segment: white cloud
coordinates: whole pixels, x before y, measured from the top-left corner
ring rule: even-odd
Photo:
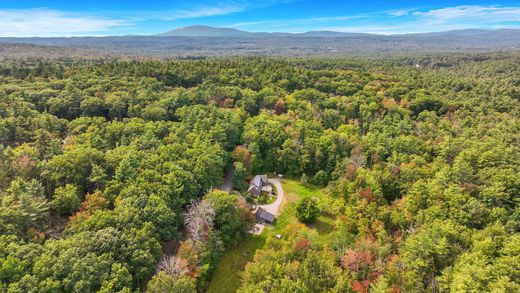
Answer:
[[[428,20],[441,22],[466,20],[489,21],[499,22],[514,21],[520,21],[520,7],[486,6],[466,5],[464,6],[448,7],[446,8],[436,9],[424,12],[419,11],[413,12],[414,15]]]
[[[0,30],[0,36],[5,37],[24,37],[37,36],[41,37],[56,36],[70,36],[88,33],[97,33],[106,31],[112,28],[128,25],[127,21],[119,19],[115,19],[69,14],[60,11],[44,9],[29,9],[27,10],[0,10],[0,17],[1,21]]]
[[[517,28],[520,24],[520,7],[487,6],[469,5],[462,6],[448,7],[439,9],[435,9],[427,11],[416,11],[411,14],[416,18],[412,23],[422,31],[437,31],[463,29],[475,28],[488,29],[493,29],[499,27]]]
[[[370,14],[364,14],[364,19],[361,21],[350,21],[330,23],[325,27],[322,26],[318,29],[346,32],[357,32],[366,33],[389,34],[418,33],[468,29],[473,28],[489,29],[508,28],[520,28],[520,7],[507,7],[495,5],[490,6],[467,5],[463,6],[448,7],[424,11],[418,10],[408,10],[382,11]],[[350,20],[355,19],[353,16]]]
[[[222,15],[226,15],[243,11],[245,10],[245,6],[241,5],[226,5],[228,6],[217,7],[203,6],[198,9],[189,11],[189,10],[182,11],[176,12],[170,20],[179,19],[188,19],[206,17],[211,16]]]
[[[388,12],[388,15],[394,17],[399,17],[407,15],[410,13],[410,10],[403,9],[401,10],[393,10]]]
[[[211,6],[207,5],[195,7],[191,9],[186,9],[130,12],[131,11],[98,11],[96,16],[70,12],[42,8],[34,9],[20,9],[0,10],[0,37],[31,37],[35,36],[42,37],[65,36],[104,35],[109,35],[112,29],[137,25],[141,22],[152,20],[170,21],[182,19],[194,19],[213,16],[226,15],[243,11],[249,8],[251,4],[247,1],[236,1],[234,2],[222,2],[217,5]]]
[[[224,4],[226,3],[216,6],[201,6],[190,9],[167,10],[155,11],[124,12],[113,12],[113,14],[123,15],[122,17],[136,21],[156,20],[169,21],[184,19],[193,19],[213,16],[226,15],[244,11],[247,9],[247,5],[239,3],[232,3]]]
[[[261,8],[274,6],[280,4],[286,4],[301,1],[299,0],[266,0],[262,1],[246,0],[225,0],[223,1],[219,1],[209,5],[201,5],[188,9],[158,10],[133,12],[115,11],[114,14],[123,15],[123,17],[137,21],[156,20],[170,21],[184,19],[194,19],[206,17],[226,15],[242,12],[256,8]]]
[[[288,19],[275,19],[256,21],[235,23],[224,26],[227,27],[231,27],[238,28],[254,26],[263,25],[269,25],[269,27],[289,27],[287,26],[293,27],[296,25],[314,24],[319,23],[329,22],[344,21],[352,19],[359,18],[352,16],[333,16],[329,17],[312,17],[308,18]]]

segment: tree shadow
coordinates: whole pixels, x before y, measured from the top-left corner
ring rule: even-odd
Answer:
[[[317,230],[316,231],[320,234],[327,234],[331,233],[334,229],[334,225],[331,224],[321,219],[318,219],[313,223],[308,226]]]

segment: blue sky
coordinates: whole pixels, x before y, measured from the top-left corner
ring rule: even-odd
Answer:
[[[66,0],[47,1],[37,0],[0,0],[0,36],[24,37],[29,36],[74,36],[97,35],[154,34],[164,32],[174,28],[197,24],[240,29],[249,31],[288,32],[301,32],[313,30],[327,30],[387,34],[443,31],[456,29],[479,28],[487,29],[510,28],[520,28],[520,1],[434,1],[375,1],[323,0],[319,1],[299,0],[267,0],[263,1],[241,0],[209,0],[199,1],[173,0],[149,1],[97,0],[82,1]]]

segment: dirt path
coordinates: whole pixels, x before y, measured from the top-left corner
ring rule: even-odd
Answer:
[[[221,190],[226,192],[230,192],[232,189],[232,184],[234,172],[234,167],[232,167],[226,171],[226,176],[225,174],[224,183],[218,188]]]
[[[277,199],[273,203],[265,205],[260,205],[263,209],[276,216],[278,213],[279,208],[283,200],[284,195],[282,186],[281,181],[280,179],[276,178],[270,178],[268,179],[269,183],[273,184],[277,190]]]

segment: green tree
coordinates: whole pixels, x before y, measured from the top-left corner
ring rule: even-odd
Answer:
[[[44,191],[43,187],[38,181],[34,179],[27,181],[18,178],[12,181],[6,193],[1,194],[0,211],[0,230],[6,234],[24,233],[28,228],[36,226],[39,227],[43,226],[48,218],[49,205],[44,195]]]
[[[321,170],[314,175],[312,179],[312,183],[318,185],[323,186],[327,184],[328,180],[328,175],[325,171]]]
[[[235,162],[234,165],[233,163],[234,167],[233,179],[232,181],[234,186],[239,190],[241,190],[247,186],[245,180],[247,175],[247,171],[246,169],[241,162]]]
[[[300,221],[307,223],[311,223],[315,221],[319,214],[320,210],[318,206],[318,199],[314,197],[307,196],[302,198],[298,201],[296,209],[297,213],[297,216]]]
[[[197,292],[196,287],[196,279],[188,277],[176,276],[171,276],[163,272],[159,272],[158,274],[154,275],[148,284],[147,288],[147,292],[152,293],[168,293],[172,292],[193,293]]]
[[[68,184],[64,186],[57,188],[55,191],[50,204],[53,209],[63,215],[71,215],[78,211],[81,206],[81,201],[78,190],[74,185]]]
[[[207,201],[213,208],[215,212],[215,227],[219,232],[223,242],[228,245],[235,243],[240,240],[247,230],[249,226],[246,218],[244,218],[244,213],[239,209],[243,208],[238,206],[238,197],[234,194],[221,191],[213,191],[204,196],[204,201]]]
[[[88,179],[91,174],[93,166],[102,164],[104,156],[102,152],[96,149],[88,147],[81,146],[79,147],[75,147],[65,152],[61,155],[55,156],[45,164],[45,168],[43,175],[59,185],[63,185],[69,183],[79,187],[82,192],[86,192],[89,180]]]

